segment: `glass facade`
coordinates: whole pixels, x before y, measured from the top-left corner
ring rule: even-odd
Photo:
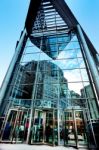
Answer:
[[[96,144],[95,134],[93,130],[93,126],[92,121],[98,120],[99,116],[97,104],[96,102],[97,100],[96,92],[94,86],[94,81],[90,77],[89,72],[83,50],[78,37],[76,30],[70,31],[68,26],[53,6],[50,1],[42,1],[40,6],[35,20],[32,27],[32,31],[30,35],[25,42],[26,42],[25,46],[19,56],[19,58],[16,62],[15,67],[11,76],[3,102],[2,107],[2,115],[5,119],[1,119],[1,140],[18,141],[27,142],[32,144],[43,143],[41,144],[47,143],[53,145],[65,145],[80,146],[78,145],[87,146],[93,139],[93,144]]]

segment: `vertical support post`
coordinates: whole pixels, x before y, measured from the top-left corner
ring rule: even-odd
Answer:
[[[33,118],[34,108],[34,102],[36,89],[36,86],[38,73],[39,62],[39,60],[37,64],[36,75],[34,85],[32,93],[31,106],[30,112],[29,125],[27,136],[27,142],[25,143],[29,144],[30,142],[30,141],[31,127]]]
[[[59,77],[59,71],[57,72],[58,74],[58,95],[57,108],[57,119],[58,133],[58,145],[60,145],[60,114],[59,116],[60,112],[59,104],[60,100],[60,90]]]
[[[72,109],[73,116],[74,126],[74,135],[76,142],[75,140],[76,144],[77,149],[78,147],[78,141],[77,128],[76,119],[75,115],[75,111],[76,110]]]
[[[37,63],[36,73],[35,78],[34,85],[32,93],[31,106],[30,112],[29,125],[27,136],[27,142],[25,143],[29,144],[30,137],[31,131],[31,127],[33,118],[34,108],[35,110],[34,106],[34,102],[35,98],[36,87],[38,76],[39,63],[40,59],[40,53],[39,55],[39,59]],[[42,47],[42,37],[41,39],[40,50]]]
[[[42,142],[44,143],[46,138],[45,137],[46,125],[46,113],[48,112],[43,111],[43,138]]]
[[[55,125],[55,110],[53,109],[52,113],[53,111],[53,139],[52,137],[53,141],[53,147],[55,144],[55,135],[54,131]]]
[[[95,63],[90,53],[90,51],[88,47],[85,39],[81,28],[79,24],[78,23],[77,28],[80,40],[84,49],[84,52],[86,56],[90,70],[92,74],[93,80],[94,80],[97,93],[99,99],[99,74],[96,67]],[[98,105],[99,107],[99,101],[97,101]]]
[[[64,135],[65,133],[64,138],[64,145],[65,147],[68,142],[67,140],[69,140],[65,138],[65,136],[67,133],[65,132],[67,132],[66,128],[67,130],[66,125],[66,120],[67,122],[66,113],[67,113],[65,109],[64,114]]]
[[[60,127],[59,122],[60,124],[59,112],[59,108],[58,106],[57,113],[57,117],[58,129],[58,145],[60,145]]]

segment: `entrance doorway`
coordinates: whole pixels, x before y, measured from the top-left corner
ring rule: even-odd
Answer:
[[[96,147],[96,140],[95,140],[93,124],[90,120],[87,109],[81,110],[83,109],[68,109],[64,110],[50,109],[36,109],[35,107],[32,121],[30,133],[29,140],[31,144],[39,144],[58,145],[70,146],[79,147],[89,147]],[[0,133],[1,141],[10,142],[27,142],[28,133],[30,116],[30,109],[24,108],[12,108],[14,109],[9,109],[9,111],[7,115],[3,120],[2,118],[2,125]]]
[[[11,108],[13,109],[9,109],[9,111],[7,115],[4,119],[2,125],[0,133],[1,141],[10,142],[22,142],[26,141],[27,134],[29,121],[29,114],[30,110],[25,108]]]
[[[54,110],[50,110],[49,108],[49,110],[45,110],[35,109],[34,115],[34,119],[33,124],[31,136],[31,144],[42,144],[40,143],[44,144],[47,144],[54,145]]]
[[[85,115],[83,110],[79,109],[67,109],[66,111],[65,109],[64,116],[64,132],[65,130],[64,135],[65,133],[64,138],[64,145],[67,145],[77,147],[87,147],[88,143],[87,133]]]

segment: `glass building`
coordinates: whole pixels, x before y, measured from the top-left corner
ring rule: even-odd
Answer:
[[[30,144],[40,144],[59,145],[70,146],[96,148],[99,146],[99,55],[92,44],[84,31],[68,7],[64,0],[31,0],[26,20],[24,29],[21,34],[20,38],[16,46],[15,52],[1,87],[0,94],[0,142],[24,142]]]

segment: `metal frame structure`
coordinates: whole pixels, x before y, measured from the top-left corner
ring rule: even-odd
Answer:
[[[51,50],[47,52],[45,52],[46,47],[44,47],[45,41],[49,40],[47,36],[51,36],[55,33],[57,37],[64,33],[67,37],[67,41],[65,42],[65,46],[67,46],[71,41],[73,36],[76,35],[77,37],[86,66],[90,81],[95,98],[96,105],[99,112],[99,58],[98,54],[99,55],[92,44],[84,31],[77,20],[76,19],[67,5],[64,0],[31,0],[26,20],[24,29],[21,35],[15,51],[15,53],[9,67],[1,87],[0,94],[0,104],[1,116],[5,114],[3,114],[5,108],[6,108],[5,117],[3,127],[1,133],[1,141],[3,136],[3,135],[6,124],[8,117],[9,112],[10,108],[12,111],[14,100],[9,100],[9,103],[7,99],[7,98],[10,99],[9,93],[11,92],[11,88],[9,91],[9,85],[13,83],[13,81],[15,82],[13,78],[13,72],[17,72],[17,68],[18,62],[20,62],[24,54],[24,49],[26,49],[26,45],[28,40],[29,40],[41,50],[49,56],[54,60],[56,59]],[[35,116],[35,110],[37,109],[35,105],[36,98],[35,97],[36,90],[39,76],[38,71],[39,73],[41,63],[40,60],[40,52],[39,55],[39,60],[36,64],[36,60],[35,62],[31,61],[30,64],[34,63],[34,66],[36,66],[34,84],[32,88],[32,92],[30,110],[29,123],[27,135],[26,143],[30,143],[31,133],[33,123]],[[58,133],[57,137],[58,139],[57,144],[60,145],[60,110],[61,112],[60,103],[60,88],[58,85],[57,89],[58,91],[57,102],[56,100],[57,106],[57,125]],[[88,121],[90,121],[91,125],[93,138],[95,147],[97,147],[98,144],[96,140],[92,119],[89,119]],[[78,144],[77,129],[75,113],[73,111],[74,126],[76,134],[76,147],[79,147]],[[60,68],[58,68],[57,72],[57,84],[60,84],[60,74],[62,74]],[[26,66],[28,68],[29,64],[28,62],[23,68],[19,65],[20,70],[24,72]],[[53,22],[53,18],[50,14],[49,12],[53,13],[54,11],[55,15],[55,22]],[[89,105],[87,98],[86,99],[88,114],[90,114]],[[55,117],[55,108],[53,108],[53,120]],[[49,68],[51,69],[51,63],[49,64],[45,64],[50,66]],[[57,41],[56,47],[60,44]],[[37,25],[38,21],[40,21],[40,25]],[[75,107],[71,106],[74,111]],[[53,132],[53,138],[54,136],[54,130]],[[47,112],[48,108],[46,108]],[[85,118],[86,122],[87,122],[87,118],[86,120]],[[22,84],[25,85],[26,83]],[[31,88],[31,84],[30,87],[28,88]],[[55,64],[54,67],[56,67]],[[56,80],[53,81],[56,82]],[[59,53],[61,52],[56,52]],[[84,90],[86,93],[85,89]],[[43,107],[42,110],[44,109]],[[44,143],[44,138],[43,141]],[[90,143],[89,146],[90,148]]]

